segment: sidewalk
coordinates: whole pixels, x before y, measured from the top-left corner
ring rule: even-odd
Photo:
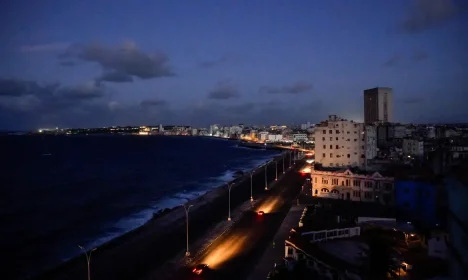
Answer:
[[[264,252],[261,258],[254,269],[250,275],[249,280],[253,280],[266,279],[269,272],[273,267],[274,263],[277,262],[283,258],[285,254],[284,240],[288,238],[290,230],[294,227],[298,226],[299,220],[303,212],[305,206],[301,206],[293,205],[286,216],[281,225],[274,238],[270,244]],[[273,240],[275,243],[275,248],[273,248],[272,244]]]

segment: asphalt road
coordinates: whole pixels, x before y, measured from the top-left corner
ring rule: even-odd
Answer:
[[[258,207],[254,213],[254,211],[246,213],[234,226],[231,231],[217,240],[200,256],[189,266],[181,269],[173,275],[169,275],[162,276],[158,279],[220,279],[224,280],[233,279],[246,279],[258,261],[267,246],[273,246],[272,239],[287,214],[305,179],[305,177],[295,172],[283,178]],[[201,275],[195,275],[191,270],[196,264],[208,263],[211,268]],[[265,210],[265,216],[259,216],[256,211]],[[282,244],[274,244],[277,246],[282,246]]]

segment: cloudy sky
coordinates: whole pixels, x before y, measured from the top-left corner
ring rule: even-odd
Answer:
[[[363,121],[363,89],[384,85],[394,89],[395,119],[402,122],[445,122],[468,121],[468,63],[467,6],[464,0],[400,0],[386,1],[364,0],[357,1],[341,0],[314,1],[286,0],[163,0],[159,1],[87,0],[5,0],[0,11],[0,129],[28,129],[50,126],[68,127],[158,124],[182,124],[204,126],[210,123],[253,123],[258,124],[316,122],[327,118],[328,113]]]

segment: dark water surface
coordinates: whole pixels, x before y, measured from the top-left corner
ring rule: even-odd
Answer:
[[[77,244],[92,248],[143,224],[158,210],[176,206],[232,179],[233,171],[251,169],[274,156],[278,152],[239,148],[235,141],[192,137],[138,136],[6,136],[0,138],[0,239],[0,248],[4,256],[8,255],[7,262],[22,263],[21,278],[57,264],[80,253]]]

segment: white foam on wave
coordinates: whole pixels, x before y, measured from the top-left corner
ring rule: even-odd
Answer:
[[[142,226],[150,220],[154,214],[165,209],[170,209],[178,207],[198,197],[203,195],[213,189],[219,187],[224,183],[230,182],[234,179],[234,175],[237,170],[242,170],[246,172],[264,164],[276,155],[270,155],[259,158],[257,157],[253,160],[247,161],[243,167],[237,168],[234,170],[228,169],[220,176],[209,178],[206,183],[197,183],[198,189],[176,193],[170,196],[161,199],[155,202],[153,206],[121,219],[113,225],[114,231],[110,232],[103,236],[87,244],[86,243],[86,248],[94,248],[104,244],[130,231]]]

